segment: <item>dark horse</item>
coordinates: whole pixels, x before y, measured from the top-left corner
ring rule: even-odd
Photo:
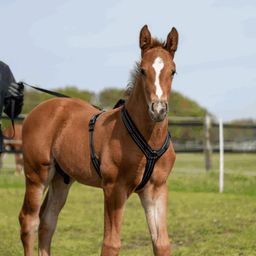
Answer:
[[[121,244],[120,237],[120,232],[125,203],[131,193],[136,192],[139,196],[145,212],[153,244],[154,254],[160,256],[170,255],[170,244],[168,236],[166,219],[167,197],[167,187],[166,182],[175,161],[175,155],[172,143],[155,163],[153,172],[149,180],[144,187],[137,189],[143,177],[147,160],[143,152],[133,140],[122,118],[122,112],[124,108],[148,145],[153,149],[160,149],[168,136],[168,121],[167,117],[168,109],[168,102],[171,91],[171,85],[175,71],[174,54],[177,48],[178,40],[178,32],[174,27],[168,35],[165,43],[152,38],[147,26],[145,24],[140,33],[140,45],[142,58],[133,75],[132,84],[128,89],[128,98],[125,105],[101,114],[96,122],[94,130],[94,150],[100,165],[100,175],[97,174],[90,155],[89,131],[88,126],[91,117],[101,112],[83,100],[62,98],[49,100],[36,107],[26,119],[23,128],[24,169],[26,180],[26,189],[24,201],[19,217],[21,228],[21,239],[23,244],[25,255],[32,255],[35,232],[38,227],[39,245],[39,255],[50,255],[51,240],[56,227],[58,216],[65,203],[69,190],[73,182],[77,181],[86,185],[102,188],[104,193],[104,235],[101,255],[106,256],[118,255]],[[41,205],[43,193],[48,188],[43,204]]]

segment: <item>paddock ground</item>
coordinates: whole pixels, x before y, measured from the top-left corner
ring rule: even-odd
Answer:
[[[214,167],[210,173],[204,173],[203,154],[178,154],[175,167],[168,181],[169,187],[168,230],[172,240],[173,256],[217,256],[222,255],[229,256],[256,256],[256,154],[225,154],[225,185],[223,194],[218,194],[218,154],[214,155]],[[58,227],[53,240],[52,249],[52,254],[65,256],[76,255],[100,255],[100,248],[102,239],[103,221],[103,199],[101,190],[88,187],[75,183],[72,188],[67,202],[59,217]],[[12,171],[5,168],[14,158],[8,157],[5,162],[4,169],[0,170],[0,255],[22,255],[22,248],[19,238],[19,228],[17,216],[22,203],[24,191],[24,178],[13,175]],[[122,231],[122,247],[120,255],[131,256],[148,256],[153,255],[149,236],[143,210],[135,193],[128,201],[126,209]]]

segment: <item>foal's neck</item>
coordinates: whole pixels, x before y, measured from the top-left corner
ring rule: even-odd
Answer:
[[[168,122],[167,118],[160,122],[156,122],[152,121],[149,115],[148,110],[148,106],[143,89],[142,79],[139,75],[135,82],[134,87],[126,103],[126,107],[133,121],[138,129],[151,147],[154,149],[160,148],[166,138],[167,134],[167,130]]]

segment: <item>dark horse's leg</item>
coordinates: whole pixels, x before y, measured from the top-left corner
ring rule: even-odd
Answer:
[[[39,238],[39,256],[50,256],[50,250],[52,237],[56,228],[58,216],[60,212],[66,201],[67,196],[72,183],[72,181],[67,184],[64,183],[63,178],[58,172],[56,172],[51,183],[50,183],[48,191],[40,211],[40,215]]]
[[[26,188],[24,200],[22,208],[19,217],[20,224],[21,228],[21,232],[20,234],[24,249],[24,254],[27,256],[33,255],[33,248],[35,236],[35,231],[36,233],[39,223],[39,214],[42,196],[47,183],[51,177],[50,176],[50,170],[49,166],[41,165],[35,170],[26,163],[25,164]]]

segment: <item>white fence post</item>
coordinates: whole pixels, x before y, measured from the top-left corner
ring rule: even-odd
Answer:
[[[219,192],[222,193],[224,189],[224,139],[223,128],[223,124],[222,119],[219,119],[219,145],[220,161],[220,165],[219,182]]]

